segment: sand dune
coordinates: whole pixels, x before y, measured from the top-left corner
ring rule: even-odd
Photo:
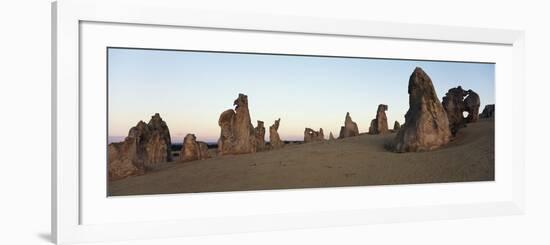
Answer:
[[[145,175],[129,177],[121,180],[109,182],[108,190],[110,196],[126,195],[233,191],[252,190],[353,186],[474,181],[494,181],[494,120],[482,120],[465,127],[450,144],[443,148],[431,152],[409,153],[395,153],[385,150],[384,145],[395,137],[394,133],[382,135],[363,135],[331,141],[318,142],[296,145],[288,145],[283,149],[243,155],[231,155],[203,160],[181,163],[169,163]]]

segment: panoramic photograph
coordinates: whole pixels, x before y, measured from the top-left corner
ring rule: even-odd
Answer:
[[[312,188],[486,181],[495,180],[495,63],[487,63],[302,55],[124,48],[109,47],[107,51],[107,121],[106,152],[107,196],[114,196]]]

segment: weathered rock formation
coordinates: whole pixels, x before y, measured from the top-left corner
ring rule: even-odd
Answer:
[[[495,114],[495,104],[490,104],[485,106],[482,112],[479,116],[479,118],[494,118]]]
[[[471,89],[467,91],[467,96],[464,100],[465,107],[465,111],[468,112],[468,116],[466,118],[466,122],[469,123],[473,123],[478,121],[479,119],[479,115],[480,99],[479,95],[472,90]]]
[[[128,135],[123,142],[114,143],[108,144],[108,172],[109,180],[114,180],[124,178],[133,175],[143,174],[148,169],[162,162],[172,161],[171,152],[171,140],[169,130],[167,126],[158,113],[156,113],[147,124],[141,121],[135,126],[130,129]]]
[[[359,135],[359,132],[357,124],[353,121],[348,111],[345,118],[345,121],[344,126],[342,126],[340,131],[339,138],[343,138],[357,136]]]
[[[383,104],[380,104],[377,109],[376,118],[371,121],[371,124],[369,128],[369,134],[382,134],[387,133],[389,132],[387,118],[385,112],[388,108],[388,106]]]
[[[451,138],[451,133],[449,127],[449,122],[445,111],[437,96],[430,78],[421,68],[417,67],[410,76],[408,88],[409,98],[409,108],[405,116],[405,122],[397,134],[393,144],[395,152],[412,152],[433,150],[447,144]]]
[[[251,153],[256,152],[256,142],[255,131],[251,121],[248,106],[248,101],[247,96],[243,94],[239,94],[238,98],[234,101],[235,109],[230,109],[223,112],[220,116],[218,123],[221,129],[221,133],[218,142],[218,151],[220,155]]]
[[[147,157],[145,161],[146,166],[155,164],[161,162],[172,161],[171,148],[171,139],[168,127],[166,123],[162,119],[157,112],[150,120],[148,124],[149,131],[151,132],[151,137],[146,148],[147,150]]]
[[[184,161],[189,161],[200,160],[210,158],[210,157],[207,144],[204,142],[196,141],[196,138],[194,134],[187,134],[184,139],[182,148],[180,152],[180,160],[186,162]]]
[[[394,131],[398,131],[399,130],[401,126],[398,121],[395,121],[393,129]]]
[[[265,150],[266,146],[265,141],[265,131],[264,122],[259,120],[257,121],[257,125],[255,129],[256,150],[257,151],[261,151]]]
[[[132,139],[127,141],[122,142],[112,143],[108,145],[108,177],[109,181],[120,179],[130,176],[136,175],[140,175],[145,173],[145,168],[143,164],[143,161],[139,159],[137,152],[137,142]]]
[[[270,129],[270,144],[272,149],[278,149],[284,146],[284,142],[280,139],[278,132],[279,125],[280,123],[280,117],[279,119],[275,120],[274,124],[270,126],[269,131]]]
[[[305,128],[304,135],[304,142],[307,143],[317,141],[323,141],[325,140],[323,130],[321,127],[318,132],[310,128]]]
[[[335,140],[335,138],[332,133],[331,131],[329,134],[329,140]]]
[[[463,90],[461,86],[457,86],[459,87],[449,89],[445,96],[443,97],[442,104],[447,114],[451,131],[454,136],[460,128],[464,127],[468,123],[475,122],[479,119],[478,112],[479,114],[480,99],[478,94],[471,90],[467,91]],[[468,116],[465,118],[463,115],[464,112],[468,112]]]
[[[449,89],[445,96],[443,97],[442,104],[447,114],[448,119],[450,128],[453,135],[457,132],[459,128],[461,128],[465,125],[465,121],[463,117],[464,106],[463,99],[466,95],[466,91],[461,88],[463,87],[459,86],[458,87]]]

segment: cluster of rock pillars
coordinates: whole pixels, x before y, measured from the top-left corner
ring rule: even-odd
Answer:
[[[429,151],[446,145],[456,134],[463,127],[468,123],[474,123],[480,118],[489,118],[494,117],[494,105],[487,105],[479,115],[480,100],[479,95],[471,90],[464,90],[459,86],[448,91],[440,103],[430,78],[421,68],[417,67],[410,76],[408,87],[409,99],[409,108],[405,116],[405,121],[402,126],[395,120],[393,130],[389,130],[386,113],[388,106],[383,104],[379,105],[375,117],[371,122],[368,133],[373,134],[397,133],[390,147],[393,152],[410,152]],[[148,123],[141,121],[130,129],[128,135],[123,142],[108,144],[108,172],[109,180],[115,180],[134,175],[140,175],[153,168],[160,163],[174,161],[184,162],[211,158],[206,142],[197,141],[194,134],[186,134],[178,159],[172,159],[170,133],[167,125],[157,112]],[[281,119],[277,119],[269,128],[269,144],[264,141],[266,131],[263,121],[258,120],[256,128],[252,125],[248,106],[248,99],[246,95],[240,93],[234,103],[235,109],[229,109],[221,113],[218,122],[221,129],[217,153],[218,155],[243,154],[278,149],[284,147],[284,143],[279,136],[278,131]],[[357,124],[352,119],[348,111],[345,117],[345,124],[341,127],[338,139],[356,136],[360,135]],[[326,140],[322,128],[317,131],[310,128],[305,128],[304,135],[304,143]],[[331,131],[328,140],[336,140]],[[464,118],[464,112],[469,113]]]

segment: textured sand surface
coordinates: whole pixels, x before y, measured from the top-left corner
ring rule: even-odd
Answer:
[[[108,186],[109,195],[115,196],[124,195],[207,192],[326,187],[359,186],[370,185],[455,182],[470,181],[494,181],[494,120],[468,124],[450,144],[443,148],[430,152],[408,153],[394,153],[386,150],[383,145],[395,138],[395,133],[383,135],[365,135],[337,140],[296,145],[288,145],[283,149],[244,155],[233,155],[183,163],[169,163],[154,171],[143,175],[110,182]]]

